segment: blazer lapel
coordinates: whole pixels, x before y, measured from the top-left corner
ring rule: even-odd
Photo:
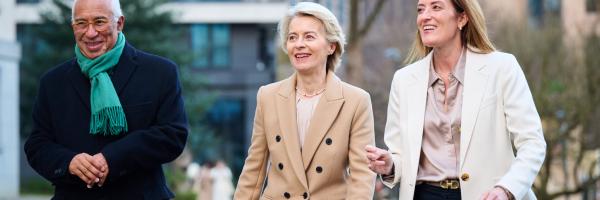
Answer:
[[[431,53],[419,62],[413,75],[414,82],[409,83],[403,95],[407,98],[407,104],[408,111],[406,115],[407,117],[408,130],[411,147],[410,158],[414,164],[418,164],[419,163],[424,127],[424,117],[427,98],[428,80],[432,54]],[[417,166],[414,166],[414,174],[416,174]]]
[[[295,94],[296,74],[293,74],[292,76],[284,81],[279,89],[276,104],[277,112],[280,126],[282,133],[283,141],[294,172],[301,183],[302,183],[306,190],[308,190],[307,180],[303,165],[297,129],[296,116],[296,96]]]
[[[460,149],[460,165],[462,169],[464,163],[465,157],[469,147],[471,138],[474,133],[474,126],[476,122],[480,105],[482,100],[488,78],[488,75],[481,71],[485,66],[483,55],[467,51],[465,71],[465,81],[463,93],[463,97],[461,124]]]
[[[83,75],[76,60],[77,59],[73,59],[71,65],[72,65],[69,69],[67,73],[67,77],[68,76],[72,86],[73,86],[76,92],[87,109],[89,111],[91,111],[90,106],[90,89],[91,87],[89,79]]]
[[[322,142],[322,140],[335,120],[344,102],[344,98],[342,92],[342,83],[333,72],[327,72],[327,78],[326,89],[318,103],[311,119],[309,127],[305,136],[305,140],[302,153],[302,158],[304,165],[304,170],[307,170],[314,155],[317,149]]]

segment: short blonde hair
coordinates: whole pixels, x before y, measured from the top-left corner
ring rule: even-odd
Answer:
[[[281,20],[278,25],[278,33],[281,47],[286,54],[288,53],[286,48],[287,36],[289,29],[289,25],[292,19],[297,16],[310,16],[315,18],[322,22],[326,35],[325,37],[328,42],[335,44],[336,48],[333,54],[332,54],[327,57],[326,68],[328,70],[335,71],[335,68],[340,65],[342,56],[344,51],[345,41],[345,35],[335,15],[326,8],[319,4],[310,2],[301,2],[289,9],[285,16]]]
[[[487,33],[485,18],[481,8],[477,0],[450,0],[452,3],[457,13],[465,13],[468,19],[467,24],[461,29],[461,39],[463,44],[466,44],[468,49],[476,53],[481,53],[483,54],[495,51],[495,48],[488,36]],[[432,47],[426,47],[423,43],[419,33],[419,29],[417,27],[416,36],[411,49],[405,61],[406,64],[412,63],[424,57],[432,51]]]

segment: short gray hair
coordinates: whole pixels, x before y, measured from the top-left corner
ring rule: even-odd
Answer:
[[[292,19],[297,16],[311,16],[321,21],[324,27],[326,35],[326,40],[331,43],[334,43],[336,47],[335,52],[327,57],[326,69],[328,70],[335,71],[335,68],[339,66],[341,62],[341,58],[344,52],[344,47],[346,43],[345,39],[345,35],[335,15],[330,10],[319,4],[311,2],[301,2],[289,9],[285,16],[281,20],[278,25],[279,38],[281,47],[286,54],[288,53],[286,48],[287,36],[289,29],[289,25]]]
[[[120,2],[119,0],[110,0],[111,4],[111,10],[113,14],[114,20],[116,21],[119,17],[123,16],[121,7]],[[74,19],[75,6],[78,0],[74,0],[71,7],[71,20],[73,23]]]

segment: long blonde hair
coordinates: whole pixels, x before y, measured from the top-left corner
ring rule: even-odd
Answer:
[[[452,3],[457,13],[465,13],[468,19],[467,24],[461,29],[461,39],[463,44],[466,44],[468,49],[473,52],[483,54],[495,51],[495,47],[494,46],[488,37],[485,22],[485,18],[481,8],[477,0],[450,0]],[[405,64],[409,64],[422,58],[432,51],[432,47],[426,47],[423,43],[419,33],[419,28],[417,28],[416,35],[409,53],[405,60]]]

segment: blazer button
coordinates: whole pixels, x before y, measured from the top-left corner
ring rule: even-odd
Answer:
[[[284,167],[282,163],[279,163],[278,166],[279,169],[282,170],[283,170],[283,166]]]
[[[280,142],[281,140],[281,138],[278,134],[275,138],[276,142]]]
[[[303,198],[306,199],[308,199],[308,193],[306,192],[303,193]]]
[[[470,178],[468,173],[463,173],[461,176],[461,180],[464,181],[468,181],[469,179]]]
[[[332,143],[332,139],[328,138],[327,138],[325,142],[327,145],[331,145]]]
[[[285,192],[284,195],[285,198],[288,199],[291,197],[289,193],[287,192]]]
[[[321,166],[317,166],[316,168],[316,172],[318,173],[322,173],[323,169]]]
[[[461,128],[459,126],[455,126],[453,129],[453,133],[454,132],[458,134],[461,134]]]

